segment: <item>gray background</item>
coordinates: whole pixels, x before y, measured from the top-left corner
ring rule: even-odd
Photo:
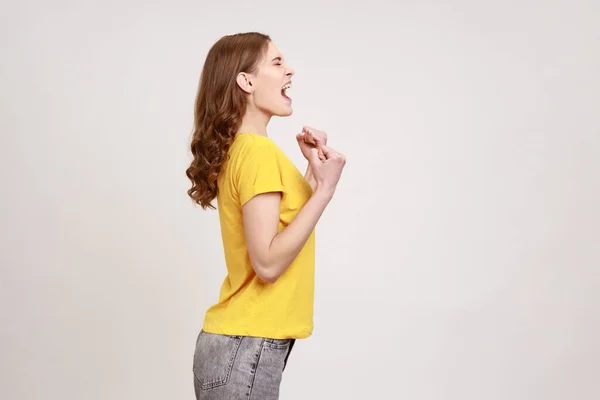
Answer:
[[[296,346],[282,385],[282,399],[524,399],[600,399],[600,243],[600,76],[600,4],[596,1],[532,1],[296,2],[36,1],[5,3],[0,21],[1,65],[1,262],[0,399],[193,399],[191,364],[194,345],[206,308],[216,301],[225,270],[217,213],[194,207],[186,194],[193,103],[200,70],[209,47],[224,34],[255,30],[268,33],[297,72],[291,92],[295,110],[292,117],[272,120],[269,134],[303,172],[306,167],[293,136],[306,124],[328,131],[330,146],[349,157],[337,193],[317,227],[316,332]]]

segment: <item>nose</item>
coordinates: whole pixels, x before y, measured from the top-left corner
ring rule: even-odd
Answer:
[[[291,77],[292,76],[296,73],[295,72],[293,68],[289,67],[288,66],[288,71],[286,75]]]

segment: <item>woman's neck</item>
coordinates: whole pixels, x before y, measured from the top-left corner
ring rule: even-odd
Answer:
[[[249,106],[243,119],[242,123],[237,133],[254,133],[268,137],[266,128],[270,120],[270,116],[265,115],[264,113],[256,109],[252,109]]]

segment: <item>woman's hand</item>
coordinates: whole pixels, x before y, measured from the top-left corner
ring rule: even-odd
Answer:
[[[346,163],[346,159],[345,155],[323,145],[321,148],[325,156],[325,160],[320,159],[317,148],[312,148],[310,152],[309,159],[310,166],[316,185],[315,192],[320,189],[329,196],[333,196],[344,167]]]
[[[325,146],[327,142],[327,134],[324,132],[310,127],[304,126],[301,133],[296,136],[299,146],[305,159],[308,160],[310,159],[310,152],[312,148],[317,148],[319,157],[319,159],[323,161],[326,160],[323,150],[323,146]]]

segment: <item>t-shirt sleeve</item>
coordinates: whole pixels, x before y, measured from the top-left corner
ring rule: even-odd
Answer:
[[[269,192],[283,192],[284,190],[281,178],[281,173],[275,149],[269,143],[254,143],[242,159],[239,168],[237,183],[240,202],[242,206],[256,195]]]

